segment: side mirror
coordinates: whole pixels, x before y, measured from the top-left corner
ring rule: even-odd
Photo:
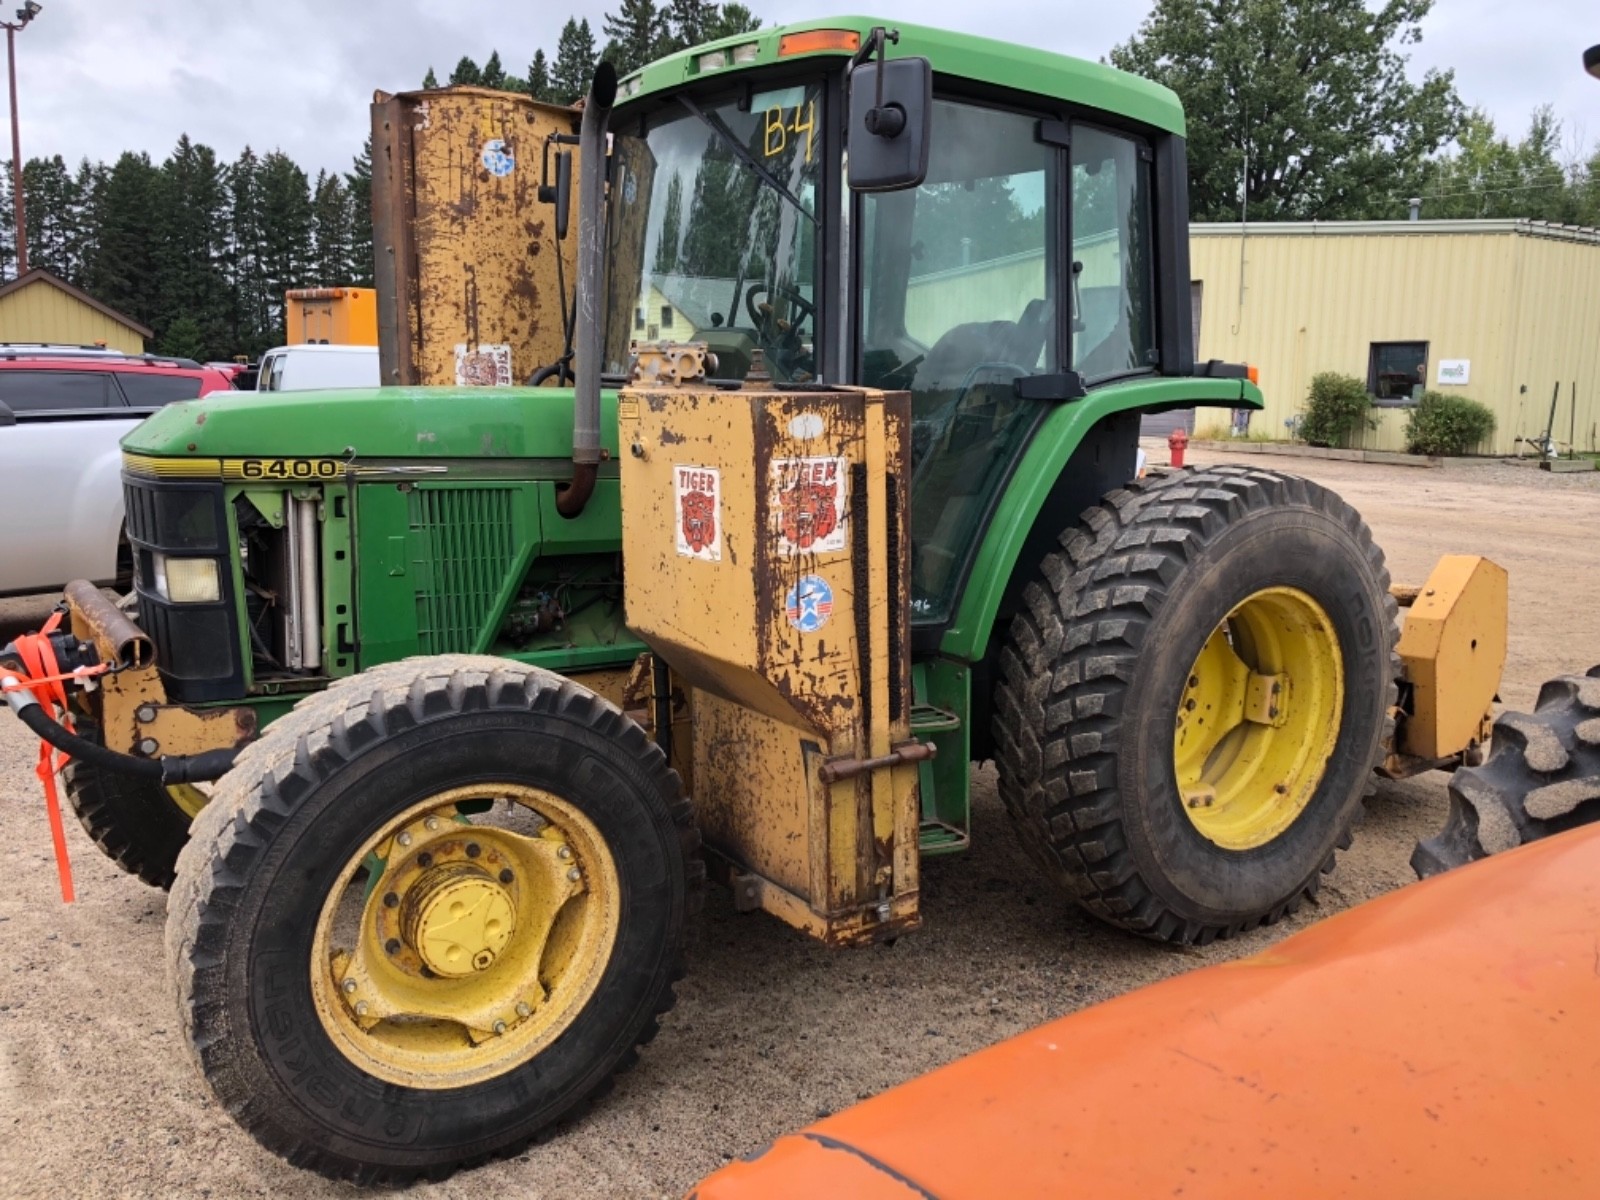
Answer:
[[[0,402],[0,427],[16,425],[16,418],[12,409],[5,402]]]
[[[924,57],[861,62],[851,73],[847,134],[848,174],[851,190],[863,192],[889,192],[918,186],[927,178],[932,97],[931,64]]]

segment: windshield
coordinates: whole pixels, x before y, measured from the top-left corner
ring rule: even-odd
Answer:
[[[822,86],[814,82],[754,93],[746,104],[738,98],[698,105],[681,99],[651,121],[643,136],[617,135],[614,146],[606,315],[605,371],[618,374],[627,372],[630,341],[704,341],[719,360],[712,377],[743,380],[758,349],[775,379],[800,382],[814,377],[815,287],[818,276],[817,181],[823,149]]]

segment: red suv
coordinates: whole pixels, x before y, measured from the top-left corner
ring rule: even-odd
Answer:
[[[126,574],[120,440],[143,419],[169,402],[192,399],[232,387],[225,373],[189,360],[155,355],[132,355],[96,347],[0,343],[0,474],[13,495],[29,497],[27,516],[0,525],[0,595],[53,590],[78,577],[105,584],[120,583]]]
[[[99,347],[0,343],[0,401],[14,417],[51,414],[79,414],[106,409],[133,409],[145,415],[171,401],[194,398],[233,386],[228,373],[187,359],[146,354],[134,355]]]

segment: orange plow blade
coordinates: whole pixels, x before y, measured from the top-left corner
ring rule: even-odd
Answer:
[[[1331,918],[1249,958],[1177,977],[1040,1027],[864,1102],[715,1173],[691,1193],[698,1200],[839,1196],[878,1199],[1092,1195],[1116,1197],[1494,1197],[1595,1197],[1600,1184],[1600,826],[1590,826],[1418,883]]]

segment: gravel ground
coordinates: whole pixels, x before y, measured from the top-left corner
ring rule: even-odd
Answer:
[[[1444,776],[1380,784],[1353,846],[1327,881],[1320,904],[1273,929],[1200,951],[1159,948],[1100,926],[1054,896],[1015,846],[987,767],[975,770],[974,849],[967,857],[932,861],[924,872],[925,929],[891,947],[828,953],[766,916],[733,914],[725,894],[714,891],[675,1010],[635,1070],[587,1117],[544,1148],[411,1193],[426,1198],[506,1194],[567,1199],[679,1195],[701,1175],[795,1127],[1053,1017],[1172,974],[1253,951],[1325,915],[1410,882],[1410,848],[1444,820]],[[36,748],[12,717],[0,717],[0,1184],[3,1197],[334,1196],[355,1193],[295,1170],[258,1148],[212,1103],[181,1042],[162,951],[165,897],[115,870],[68,819],[79,902],[61,906],[33,766]],[[1600,626],[1592,617],[1600,563],[1600,476],[1554,476],[1510,464],[1435,470],[1251,456],[1236,460],[1308,474],[1336,488],[1366,515],[1397,579],[1420,582],[1437,555],[1454,551],[1487,552],[1511,571],[1511,644],[1502,696],[1510,707],[1529,707],[1543,678],[1600,662]],[[37,619],[45,605],[6,601],[0,608],[0,637]]]

